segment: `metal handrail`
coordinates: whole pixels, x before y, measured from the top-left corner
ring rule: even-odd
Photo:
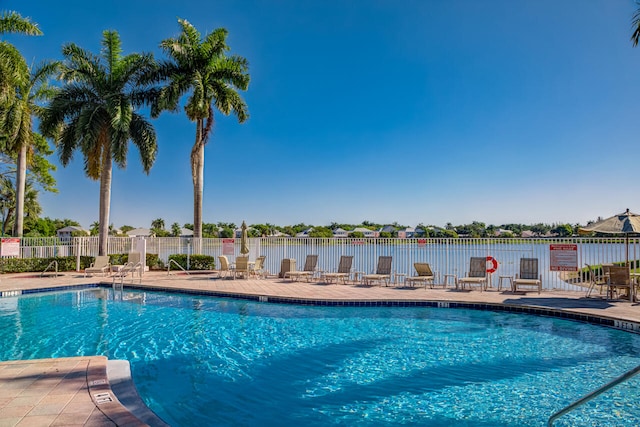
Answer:
[[[113,274],[113,280],[112,285],[115,290],[116,281],[116,277],[121,279],[121,289],[123,289],[124,283],[124,279],[132,269],[133,267],[133,263],[129,262],[128,262],[124,264],[124,265],[120,270]]]
[[[58,274],[58,263],[55,259],[53,262],[52,260],[41,274],[40,277],[43,277],[45,272],[53,265],[55,265],[55,271],[56,277]]]
[[[171,275],[170,271],[172,262],[174,264],[180,269],[188,275],[190,274],[189,271],[185,270],[182,266],[173,259],[170,259],[168,263],[167,268],[168,275]]]
[[[124,284],[124,280],[131,271],[133,279],[135,271],[139,271],[140,277],[140,282],[142,278],[142,263],[140,262],[135,263],[131,262],[127,262],[120,270],[113,275],[113,284],[115,287],[116,278],[120,278],[122,287]]]
[[[547,425],[548,427],[552,427],[554,422],[560,417],[566,414],[576,408],[588,402],[599,395],[609,390],[615,386],[623,382],[640,373],[640,364],[638,366],[628,371],[619,377],[611,381],[603,386],[588,394],[552,415],[549,419]]]

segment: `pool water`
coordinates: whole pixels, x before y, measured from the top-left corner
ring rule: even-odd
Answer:
[[[0,360],[96,355],[129,360],[137,389],[147,405],[171,426],[297,426],[358,425],[493,426],[544,426],[552,413],[616,377],[640,364],[640,335],[554,318],[460,309],[314,307],[273,304],[164,293],[136,292],[114,293],[109,289],[89,289],[0,299]],[[640,421],[640,407],[637,403],[639,380],[633,378],[557,421],[555,426],[636,426]]]

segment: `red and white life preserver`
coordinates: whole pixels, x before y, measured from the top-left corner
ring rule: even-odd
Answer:
[[[487,266],[486,272],[489,273],[493,273],[497,270],[498,266],[498,263],[496,259],[495,259],[491,256],[487,256],[486,259],[487,263],[491,263],[491,267]]]

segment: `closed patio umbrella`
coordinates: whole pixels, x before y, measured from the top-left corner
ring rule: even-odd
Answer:
[[[248,254],[249,252],[248,239],[247,227],[245,222],[244,219],[241,228],[242,233],[241,236],[241,242],[240,253],[244,255]]]

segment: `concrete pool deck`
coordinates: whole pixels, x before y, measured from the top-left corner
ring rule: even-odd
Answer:
[[[278,278],[235,280],[215,279],[209,274],[195,274],[173,273],[169,275],[165,272],[146,272],[141,283],[127,279],[124,286],[133,285],[137,288],[215,294],[221,296],[253,297],[257,299],[296,303],[382,303],[403,305],[413,303],[435,302],[443,307],[468,304],[482,308],[500,307],[515,311],[523,309],[531,313],[561,315],[566,314],[579,320],[584,315],[587,321],[594,318],[608,320],[611,327],[640,331],[640,304],[623,301],[607,301],[601,298],[585,298],[585,292],[544,291],[540,294],[534,291],[514,293],[508,290],[494,288],[481,292],[477,289],[463,291],[437,286],[433,289],[421,287],[395,287],[363,286],[359,284],[329,284],[317,282],[292,282]],[[128,373],[114,375],[108,367],[111,362],[101,355],[66,358],[0,362],[0,426],[127,426],[162,425],[162,421],[153,417],[146,408],[142,409],[133,384],[127,377]],[[0,276],[0,292],[4,297],[19,294],[23,291],[60,288],[65,286],[89,284],[112,284],[112,278],[99,276],[85,277],[79,272],[64,272],[55,276],[30,273],[18,274],[5,274]]]

